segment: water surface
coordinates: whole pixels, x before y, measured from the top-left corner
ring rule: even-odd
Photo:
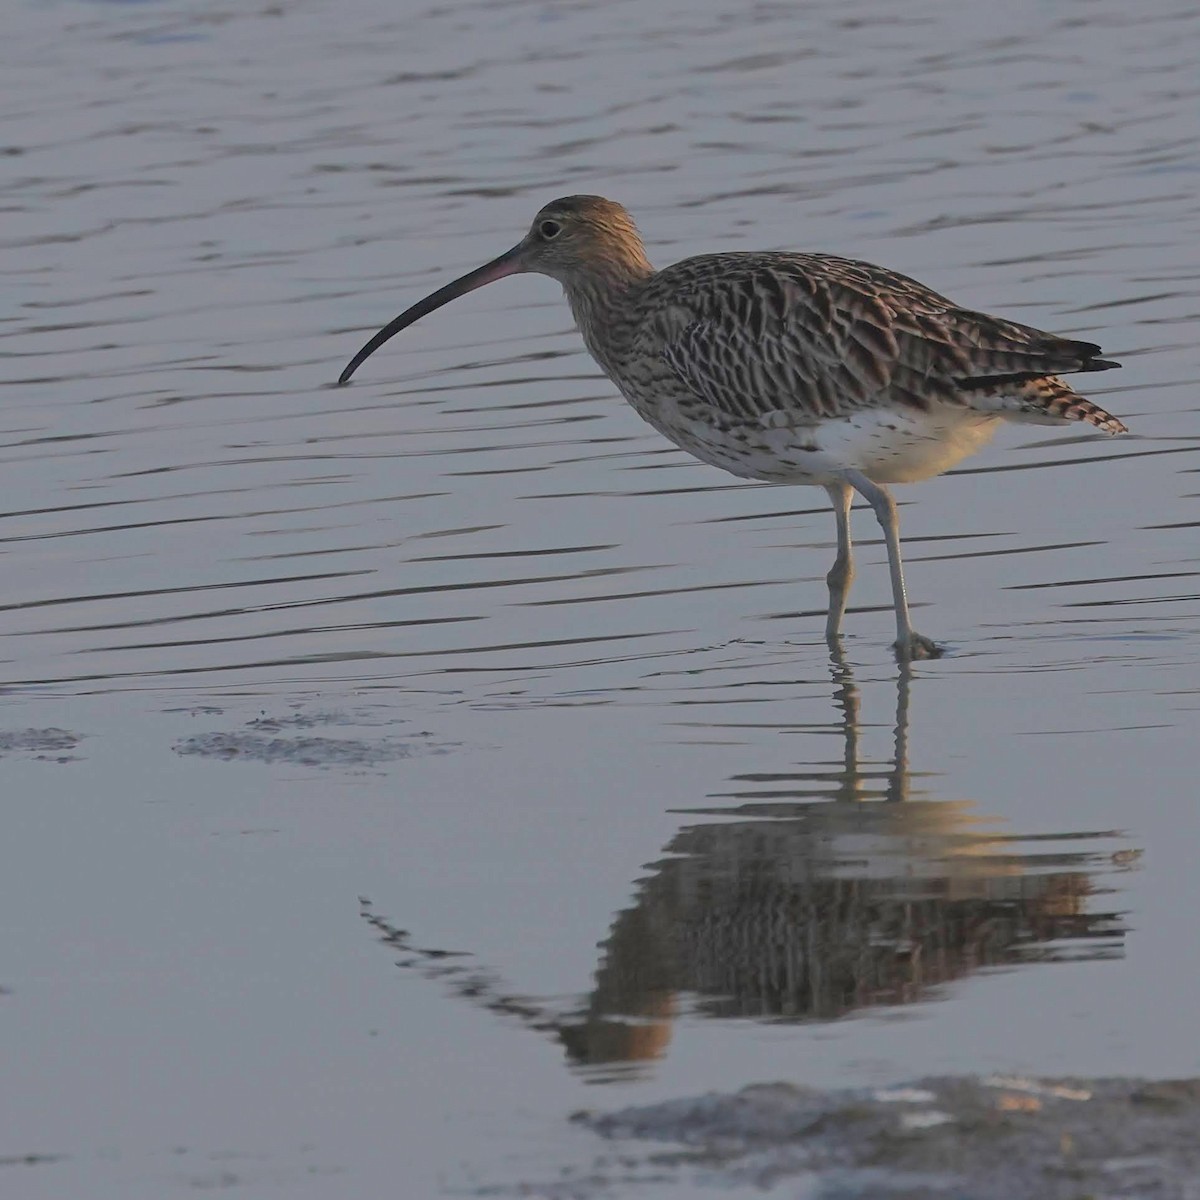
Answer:
[[[7,1080],[0,1162],[23,1196],[161,1197],[198,1188],[427,1195],[554,1179],[597,1149],[566,1114],[770,1078],[831,1086],[963,1071],[1196,1074],[1194,738],[1200,607],[1197,525],[1197,15],[1186,7],[1024,3],[1001,12],[931,0],[882,19],[876,6],[489,2],[456,6],[60,2],[10,12],[0,106],[3,442],[0,755],[5,817],[0,1027]],[[785,246],[858,255],[918,276],[963,302],[1099,342],[1126,366],[1089,389],[1134,430],[1122,439],[1015,429],[952,475],[900,492],[916,623],[954,653],[902,673],[888,654],[891,618],[882,542],[868,512],[855,513],[860,567],[839,659],[820,636],[834,522],[820,491],[745,485],[686,459],[636,419],[585,356],[553,283],[510,279],[439,312],[375,355],[348,390],[329,386],[368,334],[423,293],[512,244],[542,202],[574,190],[610,194],[634,211],[657,263],[710,249]]]

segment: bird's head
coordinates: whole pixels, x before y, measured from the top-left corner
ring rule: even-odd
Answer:
[[[647,276],[653,271],[645,257],[643,244],[631,217],[621,205],[599,196],[582,195],[560,198],[540,209],[524,239],[502,255],[439,289],[412,306],[374,335],[343,370],[338,383],[346,383],[360,364],[385,342],[415,321],[458,297],[507,276],[520,273],[540,273],[556,279],[568,290],[600,290]]]

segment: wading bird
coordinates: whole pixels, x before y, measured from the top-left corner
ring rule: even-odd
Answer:
[[[1059,375],[1107,370],[1121,365],[1100,357],[1101,347],[960,307],[909,277],[866,263],[821,253],[739,252],[694,256],[657,272],[650,264],[633,220],[622,206],[599,196],[564,197],[545,206],[516,247],[422,299],[375,334],[347,365],[338,382],[344,385],[367,357],[406,326],[471,290],[516,273],[544,273],[561,283],[588,351],[638,414],[668,439],[704,462],[743,478],[774,483],[821,485],[834,503],[839,550],[827,578],[830,596],[826,637],[837,641],[853,574],[849,511],[855,490],[872,506],[886,540],[897,629],[896,652],[903,660],[936,656],[941,648],[912,628],[904,586],[896,505],[885,485],[917,481],[942,473],[984,445],[1002,420],[1048,424],[1083,422],[1111,435],[1126,432],[1124,423],[1072,389]]]

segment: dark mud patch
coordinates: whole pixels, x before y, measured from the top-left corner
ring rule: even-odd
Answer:
[[[359,706],[348,709],[314,709],[298,702],[280,715],[263,710],[234,731],[201,733],[176,741],[175,752],[222,760],[358,770],[372,770],[397,761],[449,752],[455,744],[438,742],[430,731],[412,729],[407,721],[385,706]]]
[[[16,753],[28,754],[43,761],[67,762],[77,761],[78,757],[72,753],[82,740],[82,736],[63,729],[51,727],[40,729],[28,729],[16,731],[0,731],[0,756]]]
[[[211,732],[185,738],[175,744],[174,749],[179,755],[192,755],[221,760],[328,768],[372,769],[394,762],[432,754],[446,753],[450,747],[432,742],[427,735],[418,734],[405,738],[386,738],[375,740],[318,736],[274,736],[251,729],[237,732]]]
[[[732,1188],[766,1188],[790,1179],[800,1195],[841,1200],[854,1197],[923,1198],[951,1196],[959,1200],[1009,1200],[1020,1195],[1048,1200],[1190,1196],[1200,1172],[1200,1080],[1148,1081],[1123,1079],[1055,1080],[992,1076],[925,1079],[901,1088],[819,1091],[778,1083],[598,1114],[581,1112],[572,1119],[612,1141],[641,1140],[673,1144],[674,1149],[644,1157],[625,1179],[655,1177]],[[614,1180],[599,1161],[587,1178]],[[585,1185],[581,1194],[600,1194]]]
[[[67,1156],[60,1154],[28,1153],[22,1154],[0,1155],[0,1168],[13,1167],[25,1167],[57,1163],[65,1160]]]

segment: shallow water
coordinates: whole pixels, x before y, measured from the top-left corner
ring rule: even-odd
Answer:
[[[1196,396],[1200,16],[1184,6],[918,4],[884,21],[875,6],[487,2],[428,9],[370,1],[225,6],[164,2],[27,4],[9,13],[0,110],[3,432],[0,773],[4,788],[0,1026],[6,1075],[0,1162],[23,1196],[155,1197],[216,1185],[300,1195],[433,1194],[550,1178],[596,1149],[565,1114],[771,1078],[826,1086],[966,1070],[1198,1074],[1194,748],[1200,632]],[[1016,429],[954,474],[900,493],[917,627],[952,644],[951,656],[901,673],[886,651],[892,625],[882,544],[869,513],[855,513],[860,555],[842,662],[820,636],[834,524],[821,492],[744,485],[688,460],[638,422],[588,360],[549,280],[512,279],[438,312],[372,358],[347,391],[329,385],[367,335],[414,299],[514,242],[539,204],[572,190],[612,194],[635,212],[656,262],[719,247],[789,246],[856,254],[916,275],[961,301],[1100,342],[1126,365],[1088,390],[1134,429],[1120,440]]]

